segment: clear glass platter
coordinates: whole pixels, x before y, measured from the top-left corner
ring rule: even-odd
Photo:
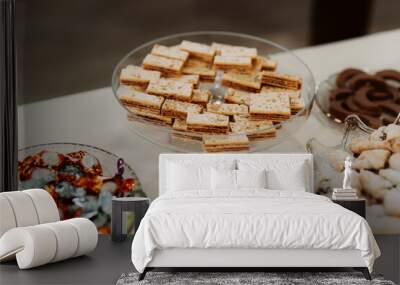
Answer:
[[[291,115],[291,119],[273,126],[277,128],[277,136],[274,138],[270,138],[262,140],[251,141],[249,151],[254,152],[266,150],[288,139],[304,124],[308,117],[312,106],[315,94],[315,81],[311,71],[305,63],[291,51],[275,43],[262,38],[238,33],[214,31],[195,32],[178,34],[160,38],[144,44],[130,51],[115,67],[112,77],[112,89],[115,97],[119,103],[126,111],[128,116],[129,110],[119,101],[119,94],[127,87],[120,84],[119,78],[122,69],[129,65],[136,65],[140,66],[144,57],[150,52],[154,44],[158,44],[168,46],[174,46],[185,40],[207,44],[215,42],[219,43],[257,48],[258,55],[266,56],[279,62],[276,72],[298,76],[302,78],[302,85],[301,94],[306,107],[295,115]],[[161,147],[178,152],[203,152],[202,143],[194,141],[179,139],[172,136],[173,130],[165,126],[156,125],[140,119],[130,120],[129,129],[146,140]],[[199,89],[211,89],[213,83],[200,82]]]

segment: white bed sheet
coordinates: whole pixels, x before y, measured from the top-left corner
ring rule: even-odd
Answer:
[[[154,201],[143,219],[134,238],[132,246],[132,261],[136,269],[141,273],[152,258],[155,249],[178,248],[242,248],[305,249],[358,249],[371,273],[374,261],[381,254],[367,222],[360,216],[332,202],[328,198],[305,192],[256,189],[248,189],[238,191],[220,191],[212,193],[205,191],[196,191],[170,192],[162,195]]]

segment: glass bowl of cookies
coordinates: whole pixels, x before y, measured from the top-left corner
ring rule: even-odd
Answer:
[[[350,67],[332,75],[318,86],[318,90],[316,98],[316,104],[321,112],[319,112],[319,119],[325,123],[342,127],[346,117],[353,114],[358,116],[368,127],[375,129],[393,123],[400,111],[400,71],[389,69],[380,70],[375,72],[368,72],[354,67]]]
[[[107,234],[111,231],[112,197],[146,196],[139,180],[133,169],[120,157],[108,151],[94,146],[74,143],[51,143],[31,146],[18,150],[18,190],[41,188],[49,192],[57,204],[61,219],[67,219],[77,217],[84,217],[92,220],[98,229],[99,233]],[[130,232],[133,227],[133,215],[127,215],[128,226],[126,231]]]
[[[288,49],[262,38],[230,32],[206,31],[179,34],[157,39],[138,47],[127,54],[116,66],[112,78],[112,88],[116,99],[126,111],[130,129],[152,143],[179,152],[213,152],[240,151],[253,152],[267,149],[289,139],[302,126],[309,116],[315,94],[315,83],[312,73],[305,63]]]

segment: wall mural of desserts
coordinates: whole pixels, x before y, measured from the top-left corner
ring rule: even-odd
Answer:
[[[51,143],[24,148],[19,151],[18,173],[20,190],[34,188],[42,188],[48,191],[55,200],[59,210],[61,219],[67,219],[75,217],[85,217],[91,219],[96,225],[100,233],[105,234],[110,233],[111,207],[112,196],[122,197],[129,196],[145,196],[137,176],[129,165],[116,155],[102,149],[93,146],[69,143]],[[128,228],[133,225],[133,217],[128,215]]]

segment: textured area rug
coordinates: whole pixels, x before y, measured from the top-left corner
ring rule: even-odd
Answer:
[[[122,274],[116,285],[134,285],[138,284],[142,285],[151,284],[164,285],[162,284],[180,285],[189,284],[238,285],[254,284],[289,285],[306,284],[343,285],[364,284],[395,285],[395,283],[384,279],[379,275],[372,275],[373,281],[366,280],[361,273],[357,272],[148,272],[144,280],[138,281],[139,273],[132,273]]]

